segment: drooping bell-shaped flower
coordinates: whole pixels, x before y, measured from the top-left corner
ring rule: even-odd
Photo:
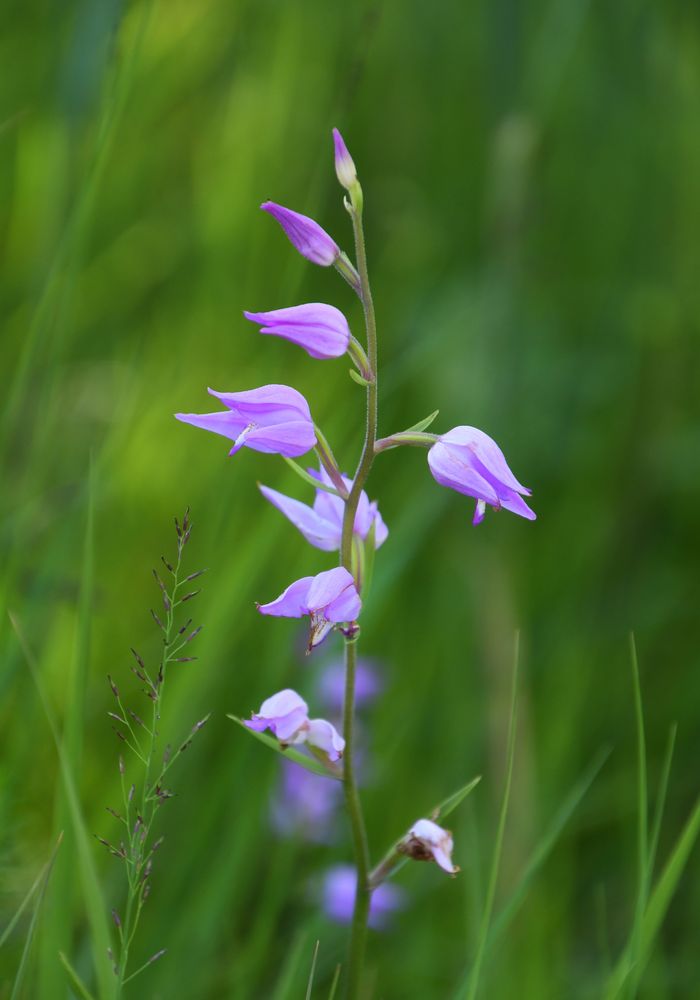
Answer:
[[[337,178],[342,187],[349,191],[357,181],[357,174],[354,162],[349,152],[342,136],[337,128],[333,128],[334,151],[335,167]]]
[[[247,391],[231,393],[222,393],[209,389],[209,393],[217,398],[226,406],[225,410],[207,414],[176,414],[176,419],[224,436],[235,442],[229,453],[233,455],[243,446],[265,453],[279,454],[292,458],[305,454],[316,444],[316,435],[308,404],[303,395],[289,386],[272,384]]]
[[[266,699],[258,712],[253,714],[251,719],[245,721],[245,725],[250,729],[261,732],[269,728],[280,742],[286,744],[291,744],[304,742],[303,727],[308,724],[308,705],[293,689],[284,689]]]
[[[259,732],[270,729],[282,745],[305,744],[323,752],[331,762],[339,761],[346,744],[344,740],[328,720],[319,719],[311,720],[308,716],[308,705],[293,689],[284,689],[264,701],[258,713],[254,713],[251,719],[245,721],[246,727]]]
[[[443,870],[452,875],[456,874],[460,870],[452,862],[453,839],[451,833],[431,820],[425,819],[420,819],[413,825],[404,839],[398,846],[399,851],[414,860],[423,861],[435,861]]]
[[[327,359],[340,357],[347,351],[351,335],[347,320],[341,311],[330,305],[319,303],[309,303],[301,305],[265,312],[244,312],[244,316],[249,320],[260,325],[262,334],[279,336],[301,346],[312,357],[318,359]]]
[[[343,567],[337,567],[314,576],[304,577],[294,582],[274,601],[257,607],[261,614],[280,617],[299,618],[309,615],[310,619],[309,651],[320,643],[336,624],[354,622],[359,614],[362,603],[351,574]]]
[[[340,550],[344,509],[344,502],[340,497],[321,489],[317,490],[313,508],[266,486],[260,485],[262,495],[279,509],[302,534],[311,545],[324,551]],[[364,541],[374,525],[375,548],[379,548],[388,537],[388,530],[378,510],[376,502],[370,502],[366,493],[362,490],[354,523],[354,533]],[[321,466],[320,471],[309,469],[309,473],[321,483],[327,486],[333,485],[325,469]],[[352,481],[343,475],[343,481],[349,492],[352,487]]]
[[[341,251],[337,244],[321,226],[310,218],[271,201],[267,201],[261,205],[262,210],[266,211],[276,219],[282,227],[293,246],[308,260],[322,266],[331,266],[339,259]]]
[[[431,473],[439,484],[475,498],[477,502],[473,523],[478,525],[483,519],[487,503],[495,509],[503,508],[527,519],[534,520],[536,515],[522,498],[531,494],[513,475],[500,448],[492,438],[476,428],[468,426],[459,426],[440,436],[428,453],[428,460]]]

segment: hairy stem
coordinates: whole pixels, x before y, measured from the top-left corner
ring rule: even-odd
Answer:
[[[357,872],[357,886],[352,923],[346,992],[347,1000],[355,1000],[360,994],[371,892],[369,884],[370,861],[364,819],[355,776],[354,765],[355,678],[357,655],[357,641],[347,641],[345,648],[345,661],[346,665],[343,716],[344,737],[346,742],[344,761],[344,787],[346,804],[350,819]],[[374,449],[377,433],[377,346],[375,317],[368,275],[361,209],[355,208],[351,213],[355,240],[356,258],[360,284],[359,295],[363,306],[367,339],[367,354],[372,380],[366,390],[366,428],[364,445],[350,493],[345,502],[341,548],[341,565],[352,572],[353,527],[360,497],[374,459]]]

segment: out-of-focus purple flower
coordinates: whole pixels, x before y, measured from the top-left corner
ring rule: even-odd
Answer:
[[[445,871],[452,876],[460,870],[452,862],[453,839],[451,833],[429,819],[420,819],[414,824],[398,847],[399,851],[414,860],[425,861],[434,861]]]
[[[311,720],[308,716],[308,705],[293,689],[284,689],[264,701],[258,713],[254,713],[251,719],[244,722],[249,729],[260,732],[270,729],[282,745],[306,744],[325,753],[329,760],[334,762],[340,759],[346,743],[330,722],[322,719]]]
[[[348,190],[357,182],[357,175],[355,165],[345,143],[341,134],[337,128],[333,128],[334,151],[335,157],[335,168],[337,177],[341,186]]]
[[[280,783],[271,800],[271,817],[274,828],[282,835],[297,834],[313,842],[324,843],[330,839],[334,819],[342,797],[342,785],[336,781],[330,781],[322,776],[309,771],[288,760],[282,760]]]
[[[362,603],[351,574],[343,567],[336,567],[317,575],[302,578],[293,583],[274,601],[257,607],[261,614],[279,617],[299,618],[309,615],[311,620],[309,650],[318,645],[337,623],[354,622],[359,614]]]
[[[337,865],[326,871],[322,888],[322,904],[327,915],[333,920],[340,923],[349,923],[352,919],[356,890],[357,875],[355,869],[348,865]],[[369,915],[369,925],[377,930],[386,927],[393,913],[404,906],[404,893],[396,886],[387,883],[383,883],[372,892]]]
[[[347,320],[342,312],[333,306],[321,303],[309,303],[301,305],[265,312],[244,312],[244,316],[250,321],[261,325],[260,333],[279,336],[304,348],[311,357],[318,359],[328,359],[340,357],[347,351],[351,335]]]
[[[442,436],[429,450],[428,461],[432,475],[439,484],[475,498],[477,502],[473,523],[478,525],[483,519],[487,503],[495,509],[503,508],[532,521],[537,517],[520,495],[530,496],[531,491],[520,484],[509,469],[502,451],[491,437],[476,428],[468,426],[458,426]]]
[[[332,266],[340,256],[340,249],[327,232],[311,218],[270,201],[261,204],[262,210],[266,211],[276,219],[282,227],[290,241],[299,252],[311,262],[324,266]]]
[[[265,486],[260,486],[261,493],[283,513],[313,546],[325,551],[339,550],[341,543],[344,502],[340,497],[319,489],[312,507]],[[378,510],[376,502],[370,502],[366,493],[362,490],[354,523],[354,532],[364,541],[374,523],[375,548],[379,548],[388,537],[388,530]],[[320,471],[309,469],[311,475],[325,485],[333,485],[325,469],[321,467]],[[343,480],[349,492],[352,487],[352,480],[343,475]]]
[[[329,664],[320,676],[318,684],[318,694],[325,707],[332,712],[338,712],[342,710],[345,685],[345,665],[341,660]],[[382,686],[376,671],[368,660],[360,659],[357,664],[355,675],[355,706],[360,707],[369,703],[379,694]]]
[[[279,454],[292,458],[306,454],[316,443],[316,435],[308,404],[303,395],[290,386],[271,384],[251,390],[232,393],[222,393],[209,389],[209,393],[219,399],[228,409],[208,414],[174,414],[178,420],[224,436],[235,442],[229,453],[233,455],[243,446],[265,453]]]

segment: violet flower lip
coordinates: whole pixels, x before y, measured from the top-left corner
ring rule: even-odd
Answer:
[[[340,248],[325,230],[311,218],[280,205],[271,201],[266,201],[260,206],[262,210],[268,212],[281,225],[290,241],[300,254],[313,263],[323,266],[332,266],[341,255]]]
[[[335,762],[339,760],[345,747],[345,742],[332,724],[324,719],[309,719],[307,703],[293,689],[284,689],[264,701],[258,713],[254,713],[251,719],[244,722],[247,728],[259,732],[270,729],[282,745],[296,745],[305,743],[324,752],[330,761]]]
[[[458,426],[441,436],[429,450],[428,461],[432,475],[439,484],[475,498],[477,502],[473,523],[478,524],[483,520],[486,503],[496,509],[503,508],[529,520],[536,520],[536,515],[521,497],[530,495],[531,491],[518,482],[511,471],[501,450],[494,440],[477,428],[468,426]]]
[[[300,618],[308,615],[311,620],[309,650],[320,644],[336,624],[354,621],[359,614],[362,604],[351,573],[343,567],[337,567],[316,575],[302,578],[293,583],[274,601],[264,605],[257,605],[261,614],[279,617]]]
[[[209,393],[217,398],[226,406],[226,410],[205,414],[174,414],[178,420],[234,440],[234,444],[229,453],[233,455],[244,446],[263,453],[278,454],[291,458],[300,457],[316,445],[316,435],[308,404],[303,395],[289,386],[271,384],[253,390],[231,393],[223,393],[208,389]]]
[[[341,311],[333,306],[321,303],[309,303],[265,312],[244,312],[245,318],[261,326],[260,333],[282,337],[302,347],[314,359],[330,359],[340,357],[347,351],[351,335],[347,320]]]

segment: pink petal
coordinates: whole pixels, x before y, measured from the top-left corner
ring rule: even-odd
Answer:
[[[310,720],[306,732],[306,742],[324,751],[331,761],[336,761],[341,757],[345,747],[345,741],[329,721],[321,719]]]
[[[336,622],[343,622],[354,621],[359,615],[362,605],[361,599],[353,581],[339,596],[326,607],[325,612],[326,617],[331,621]]]
[[[270,501],[302,534],[311,545],[324,551],[332,551],[340,548],[341,534],[339,527],[329,522],[319,515],[316,511],[305,504],[268,487],[261,485],[259,488],[264,497]]]
[[[281,454],[292,458],[301,456],[315,446],[316,438],[313,423],[305,421],[287,421],[279,424],[271,424],[255,427],[247,435],[245,441],[246,446],[254,450],[264,453]]]
[[[307,606],[309,611],[315,611],[324,609],[344,592],[347,587],[354,584],[353,577],[346,568],[340,566],[321,573],[314,577],[307,596]]]
[[[315,578],[311,575],[300,579],[291,584],[276,600],[267,604],[258,606],[258,610],[261,614],[282,617],[300,618],[308,613],[307,600],[309,589]]]

